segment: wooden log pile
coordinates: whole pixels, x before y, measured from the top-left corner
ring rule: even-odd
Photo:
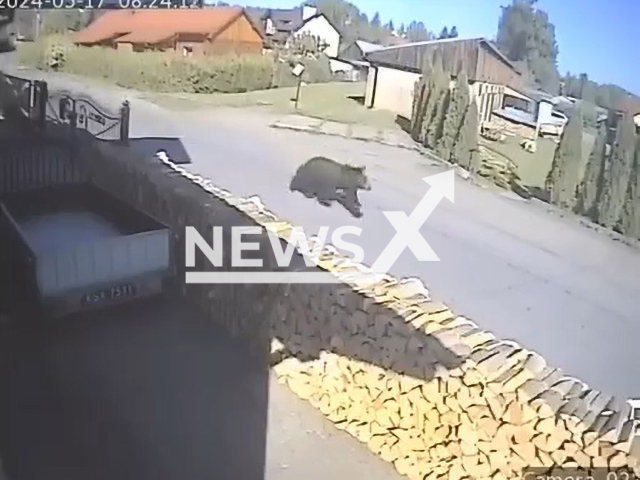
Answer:
[[[500,341],[469,320],[455,315],[444,305],[433,301],[420,281],[376,277],[363,266],[350,263],[329,248],[316,260],[319,268],[333,272],[343,285],[292,285],[279,297],[279,302],[270,312],[272,343],[271,359],[276,378],[318,409],[339,428],[348,432],[410,479],[505,479],[519,477],[527,468],[540,467],[552,472],[560,466],[586,472],[593,468],[632,468],[640,475],[640,464],[633,450],[638,421],[629,403],[599,392],[547,365],[542,357],[512,342]],[[255,199],[240,200],[217,188],[204,179],[176,170],[288,241],[292,226],[278,220]]]

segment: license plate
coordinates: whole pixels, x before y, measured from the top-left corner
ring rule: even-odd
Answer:
[[[134,284],[125,284],[107,288],[105,289],[83,295],[81,302],[83,305],[88,304],[96,304],[116,300],[122,298],[136,296],[137,290]]]

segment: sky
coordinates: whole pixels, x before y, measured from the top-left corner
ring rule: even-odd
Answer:
[[[640,37],[637,33],[640,26],[640,0],[539,0],[538,6],[549,14],[550,20],[556,27],[556,37],[559,48],[559,69],[562,76],[568,71],[574,74],[587,73],[591,79],[600,83],[614,83],[640,96]],[[509,4],[509,0],[351,0],[357,7],[371,18],[378,11],[384,24],[392,19],[396,28],[402,23],[408,24],[413,20],[422,21],[428,30],[438,33],[446,26],[456,25],[461,38],[486,37],[495,38],[502,5]],[[250,0],[247,6],[260,6],[274,8],[290,8],[303,2],[294,0]]]

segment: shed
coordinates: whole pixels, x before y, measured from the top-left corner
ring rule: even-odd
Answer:
[[[366,58],[372,65],[367,84],[366,105],[372,108],[381,108],[393,111],[408,118],[411,114],[414,86],[424,70],[435,61],[441,61],[445,69],[453,75],[461,71],[466,73],[479,108],[480,120],[489,121],[492,110],[501,106],[504,87],[510,87],[517,90],[521,89],[523,84],[522,77],[513,64],[499,51],[495,45],[485,38],[465,39],[455,38],[418,42],[378,49],[367,54]]]

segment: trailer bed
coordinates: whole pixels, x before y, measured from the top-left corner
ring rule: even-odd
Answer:
[[[3,235],[3,241],[16,251],[12,272],[22,269],[27,273],[21,288],[35,292],[37,302],[49,312],[58,315],[96,306],[112,304],[160,292],[164,283],[172,274],[168,228],[157,221],[90,185],[79,184],[43,188],[4,196],[1,203],[3,228],[8,231]]]

